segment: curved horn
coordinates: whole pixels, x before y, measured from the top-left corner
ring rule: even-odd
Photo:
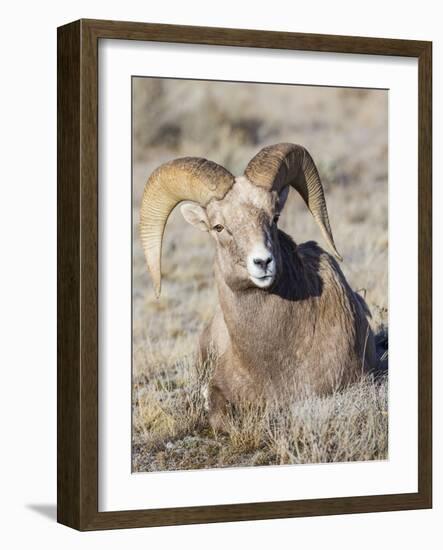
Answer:
[[[287,143],[281,143],[263,148],[249,163],[245,171],[245,176],[255,185],[279,191],[286,185],[290,185],[299,192],[317,223],[336,258],[341,261],[342,259],[335,246],[329,220],[323,188],[317,169],[312,158],[307,150],[299,145]]]
[[[140,213],[140,236],[147,263],[154,285],[155,292],[158,298],[161,288],[161,255],[163,234],[167,220],[171,212],[178,203],[185,200],[194,201],[203,206],[207,205],[211,199],[222,199],[233,184],[234,178],[227,170],[215,163],[202,158],[188,157],[174,160],[162,165],[153,172],[146,183],[143,195]]]

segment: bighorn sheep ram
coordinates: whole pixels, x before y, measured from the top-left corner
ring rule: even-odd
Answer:
[[[243,176],[235,177],[220,165],[202,158],[182,158],[166,163],[154,171],[146,184],[142,200],[140,220],[141,240],[157,297],[160,293],[162,237],[169,214],[179,202],[188,201],[180,208],[186,221],[211,235],[216,245],[215,276],[219,299],[217,311],[200,338],[200,357],[205,360],[211,347],[215,348],[216,364],[208,390],[209,419],[214,429],[223,428],[227,405],[244,401],[273,400],[286,393],[310,391],[320,394],[330,393],[358,379],[361,373],[376,366],[374,336],[368,322],[369,311],[363,299],[351,289],[335,259],[312,241],[298,245],[276,226],[291,187],[299,192],[322,232],[335,258],[341,260],[335,246],[329,222],[324,193],[317,169],[308,151],[300,145],[282,143],[263,148],[248,164]]]

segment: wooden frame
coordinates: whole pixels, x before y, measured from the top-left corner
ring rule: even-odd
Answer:
[[[90,20],[80,20],[58,28],[58,457],[58,522],[80,530],[107,529],[338,514],[428,508],[432,507],[432,375],[431,368],[432,346],[432,109],[432,42],[306,34]],[[193,507],[110,512],[98,512],[98,222],[98,168],[98,40],[103,38],[313,51],[415,57],[419,67],[419,204],[419,268],[418,489],[417,493]]]

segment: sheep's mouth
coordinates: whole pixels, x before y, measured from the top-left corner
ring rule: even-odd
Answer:
[[[270,287],[273,283],[275,278],[275,274],[270,274],[268,275],[264,275],[260,277],[257,277],[250,275],[250,279],[254,284],[260,288],[266,288]]]

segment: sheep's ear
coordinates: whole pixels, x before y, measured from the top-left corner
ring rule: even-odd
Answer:
[[[285,205],[289,192],[290,186],[288,185],[284,187],[279,194],[279,196],[278,207],[280,212],[282,211]]]
[[[192,225],[193,225],[202,231],[209,231],[209,224],[205,209],[202,207],[194,203],[184,203],[180,208],[182,214],[185,220]]]

